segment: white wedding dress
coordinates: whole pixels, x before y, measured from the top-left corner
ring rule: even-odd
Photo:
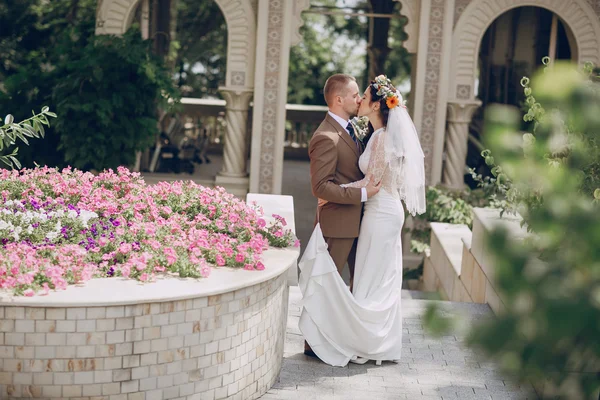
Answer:
[[[344,366],[352,359],[359,357],[375,360],[397,360],[401,358],[402,339],[401,287],[402,283],[402,256],[401,233],[404,220],[404,210],[399,195],[392,188],[393,175],[385,160],[384,143],[385,130],[383,128],[374,132],[359,162],[360,169],[366,175],[371,174],[376,181],[382,180],[381,191],[367,201],[361,225],[357,248],[353,293],[347,287],[328,252],[319,224],[316,225],[299,265],[301,271],[299,284],[303,297],[299,328],[314,352],[322,361],[333,366]],[[343,187],[362,187],[367,185],[366,178]]]

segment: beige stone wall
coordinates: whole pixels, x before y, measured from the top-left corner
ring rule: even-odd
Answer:
[[[265,282],[224,294],[187,300],[122,306],[67,308],[0,307],[0,399],[41,397],[55,399],[156,400],[171,399],[217,399],[228,398],[244,400],[258,398],[272,386],[281,368],[288,299],[288,288],[284,274]]]

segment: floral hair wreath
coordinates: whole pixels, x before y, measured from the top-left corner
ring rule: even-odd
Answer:
[[[391,110],[399,105],[405,108],[405,105],[400,103],[400,100],[395,90],[392,89],[393,87],[391,80],[384,75],[379,75],[374,79],[374,83],[372,83],[372,87],[377,90],[377,95],[384,98],[387,106]]]

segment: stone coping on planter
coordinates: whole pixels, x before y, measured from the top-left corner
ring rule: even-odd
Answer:
[[[470,302],[472,301],[461,281],[462,270],[461,270],[464,242],[471,242],[471,232],[467,225],[459,224],[438,223],[432,222],[431,227],[430,255],[425,259],[423,275],[423,289],[426,291],[435,291],[439,292],[442,298],[447,300],[465,302]]]
[[[522,219],[520,215],[514,215],[506,213],[501,217],[499,209],[489,208],[473,208],[473,230],[471,252],[476,260],[488,276],[493,276],[494,272],[493,261],[486,244],[487,237],[492,230],[498,227],[503,227],[509,231],[511,240],[521,240],[528,235],[526,227],[520,225]]]
[[[285,249],[270,249],[263,253],[263,262],[266,268],[262,271],[247,271],[242,269],[224,268],[213,268],[209,277],[200,279],[188,278],[180,278],[176,276],[158,276],[156,281],[144,283],[132,279],[118,278],[102,278],[92,279],[80,285],[69,285],[66,290],[52,291],[47,295],[37,295],[32,297],[16,296],[6,291],[0,294],[0,306],[51,307],[82,307],[124,305],[182,300],[221,294],[262,283],[285,273],[291,266],[295,266],[299,253],[299,248],[289,248]]]
[[[460,276],[461,272],[462,250],[464,240],[470,242],[472,236],[471,231],[467,225],[461,224],[437,223],[432,221],[431,226],[431,236],[437,238],[437,242],[431,241],[431,257],[445,261],[453,268],[456,275]]]

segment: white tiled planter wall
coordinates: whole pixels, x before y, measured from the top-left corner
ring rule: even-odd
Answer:
[[[254,399],[265,393],[272,385],[281,367],[288,299],[287,277],[283,274],[265,282],[223,294],[184,300],[121,306],[48,308],[13,306],[0,306],[0,398],[106,399],[110,400],[217,399]]]
[[[145,400],[254,399],[260,397],[273,385],[281,368],[288,307],[288,270],[295,268],[300,249],[269,249],[263,255],[265,271],[250,271],[215,268],[209,278],[199,280],[164,277],[153,283],[143,284],[130,280],[117,278],[95,279],[46,296],[14,297],[0,291],[0,399],[41,398],[48,399]],[[274,211],[287,219],[289,228],[294,230],[293,201],[289,196],[249,195],[249,199],[264,207],[267,215]]]

